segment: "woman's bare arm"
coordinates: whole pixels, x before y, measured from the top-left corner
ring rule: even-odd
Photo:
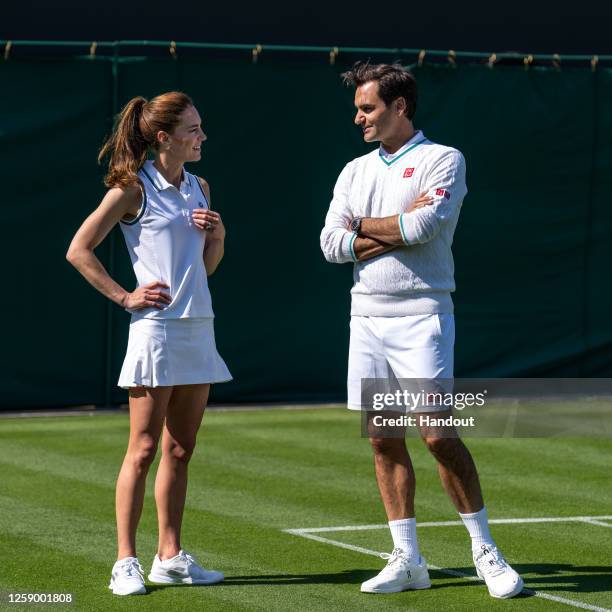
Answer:
[[[123,217],[139,209],[142,193],[138,185],[125,189],[116,187],[109,190],[96,210],[88,216],[74,236],[67,253],[66,258],[86,279],[95,288],[118,305],[133,309],[152,307],[162,308],[171,301],[171,297],[159,290],[167,286],[160,282],[155,283],[139,288],[133,293],[128,292],[112,279],[94,252],[111,230]]]

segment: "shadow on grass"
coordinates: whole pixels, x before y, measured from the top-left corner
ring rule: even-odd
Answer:
[[[533,597],[531,590],[545,591],[560,591],[592,593],[612,591],[612,566],[577,566],[569,564],[523,564],[513,566],[524,578],[527,591],[520,594],[519,598]],[[353,569],[332,573],[308,574],[269,574],[235,575],[226,576],[224,582],[212,586],[228,587],[235,586],[288,586],[318,584],[349,584],[356,585],[376,575],[380,568],[371,569]],[[484,586],[482,582],[453,577],[440,571],[431,569],[429,573],[433,581],[431,589],[442,589],[462,587],[473,587],[480,588]],[[147,585],[147,591],[152,592],[163,589],[189,586],[193,585]],[[447,569],[475,576],[475,572],[473,567],[455,567]],[[445,581],[437,584],[438,579]],[[197,588],[199,584],[192,587]]]
[[[345,570],[335,573],[307,574],[270,574],[236,575],[227,576],[218,586],[259,586],[264,585],[281,586],[337,584],[358,585],[377,574],[381,568],[357,569]],[[192,585],[147,585],[147,591],[153,591],[168,588],[190,586]],[[463,580],[454,585],[463,587],[477,585],[468,581]],[[449,578],[447,576],[434,571],[429,573],[435,578]],[[431,589],[446,588],[447,584],[437,585],[433,583]]]
[[[234,575],[226,576],[224,581],[218,586],[255,586],[262,585],[291,586],[305,584],[354,584],[363,582],[376,573],[374,570],[353,569],[355,570],[346,570],[337,573],[319,574],[265,574],[243,575]],[[182,587],[186,585],[147,585],[147,589],[152,591],[165,588],[178,586]]]
[[[524,579],[526,588],[542,592],[551,591],[564,591],[580,593],[612,592],[612,566],[584,566],[569,564],[516,564],[511,565]],[[467,574],[475,575],[474,567],[458,567],[449,569]],[[444,574],[431,569],[430,576],[438,578],[449,578]]]

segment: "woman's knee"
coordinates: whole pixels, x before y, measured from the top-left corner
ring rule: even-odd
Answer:
[[[164,445],[163,452],[173,460],[183,463],[189,463],[195,449],[196,440],[194,436],[193,438],[182,440],[181,441],[173,440]]]
[[[135,439],[131,440],[128,449],[127,456],[137,467],[144,468],[148,468],[154,460],[157,452],[158,440],[150,435],[141,435]]]

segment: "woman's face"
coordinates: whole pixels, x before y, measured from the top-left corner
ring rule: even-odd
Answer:
[[[201,127],[201,119],[197,110],[191,105],[181,114],[179,123],[172,133],[158,132],[158,138],[162,144],[161,151],[171,155],[182,162],[197,161],[201,159],[201,145],[207,138]]]

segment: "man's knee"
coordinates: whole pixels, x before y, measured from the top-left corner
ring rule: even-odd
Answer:
[[[405,439],[395,438],[372,437],[369,438],[371,446],[375,455],[389,455],[401,451],[405,451]]]
[[[434,436],[428,436],[423,438],[424,441],[428,449],[437,460],[444,462],[449,462],[461,456],[465,447],[459,438],[449,438]]]

